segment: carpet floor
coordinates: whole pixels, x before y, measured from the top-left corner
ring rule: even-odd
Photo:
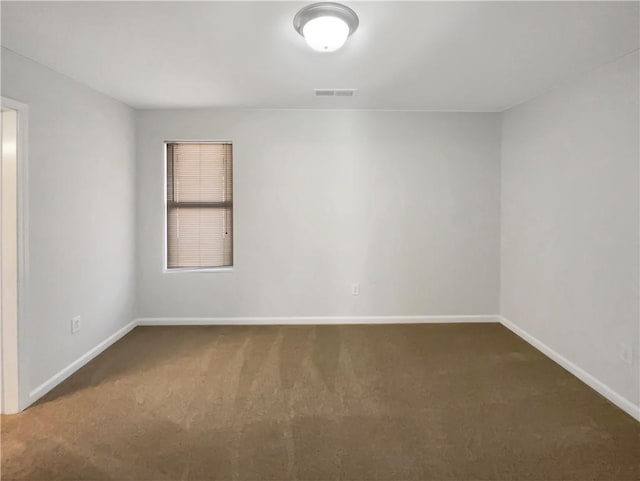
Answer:
[[[267,480],[634,480],[640,480],[640,424],[499,324],[431,325],[168,327],[138,327],[23,413],[1,417],[2,480]]]

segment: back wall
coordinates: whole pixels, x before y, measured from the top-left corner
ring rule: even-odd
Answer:
[[[500,182],[500,114],[345,111],[175,111],[137,111],[137,133],[138,317],[201,317],[491,315],[499,312]],[[234,267],[232,272],[201,273],[163,273],[164,165],[163,142],[167,140],[233,140],[234,151]],[[360,283],[360,296],[351,296],[351,283]]]

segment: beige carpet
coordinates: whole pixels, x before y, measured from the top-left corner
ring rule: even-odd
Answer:
[[[138,480],[259,479],[342,480],[495,480],[640,480],[640,424],[500,325],[399,325],[272,327],[139,327],[22,414],[2,417],[2,479],[57,480],[133,479]]]

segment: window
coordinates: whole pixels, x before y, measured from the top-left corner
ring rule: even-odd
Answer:
[[[166,174],[166,232],[167,238],[166,265],[167,269],[203,269],[233,266],[233,261],[232,143],[166,143]]]

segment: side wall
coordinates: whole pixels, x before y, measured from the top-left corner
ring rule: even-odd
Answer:
[[[640,401],[639,340],[639,113],[639,66],[637,52],[504,113],[502,123],[502,218],[501,313],[506,319],[637,407]],[[623,344],[633,349],[632,365],[620,360]]]
[[[348,111],[189,111],[142,111],[137,113],[139,314],[140,318],[318,316],[494,315],[498,313],[499,273],[499,114],[460,114]],[[234,180],[235,266],[231,273],[163,273],[164,179],[164,140],[231,140],[234,144]],[[351,283],[360,282],[360,296],[351,296]]]
[[[29,105],[28,197],[27,201],[28,241],[26,248],[28,264],[23,286],[27,301],[20,327],[20,360],[22,383],[22,399],[31,401],[55,384],[42,384],[132,321],[134,317],[135,273],[135,123],[133,111],[128,107],[34,62],[2,48],[2,95]],[[70,320],[75,315],[82,315],[82,327],[78,333],[71,335]]]

